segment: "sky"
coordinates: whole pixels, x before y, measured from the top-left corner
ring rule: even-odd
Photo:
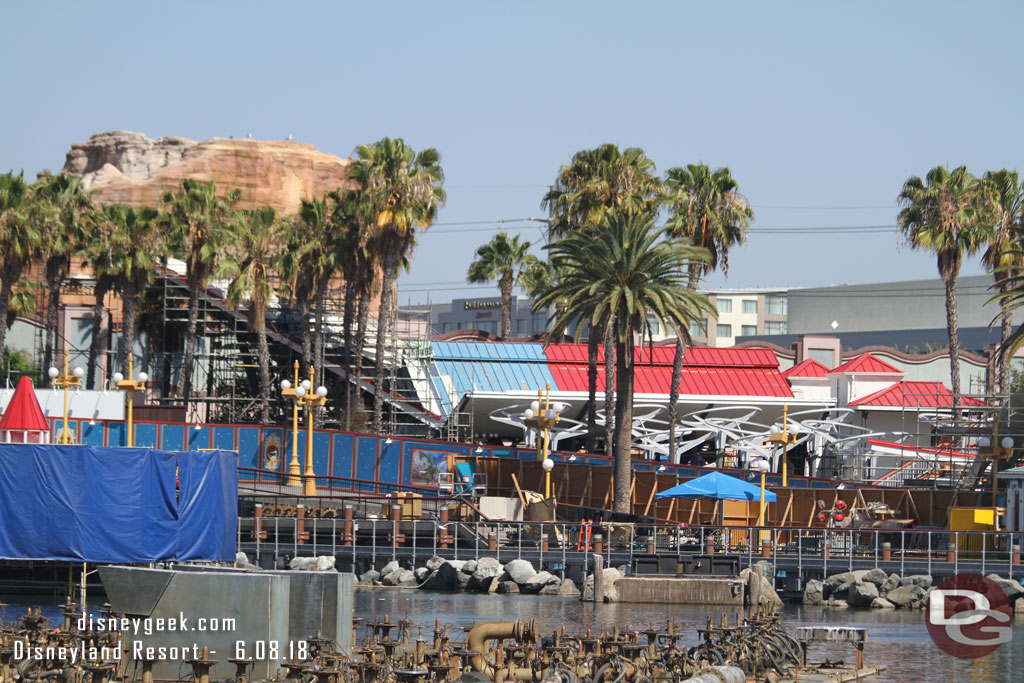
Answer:
[[[696,161],[729,168],[756,213],[747,244],[731,251],[729,274],[712,273],[706,287],[791,287],[936,278],[934,258],[900,245],[895,227],[898,194],[905,179],[939,165],[966,165],[973,173],[1024,166],[1024,90],[1020,86],[1024,54],[1018,47],[1024,3],[1016,2],[414,2],[187,2],[3,2],[0,26],[0,170],[59,170],[72,143],[103,131],[126,129],[159,136],[292,138],[345,157],[358,145],[388,136],[441,151],[448,199],[435,224],[420,240],[409,272],[399,278],[400,305],[497,294],[496,286],[466,286],[465,274],[476,248],[502,228],[542,245],[541,223],[497,221],[545,216],[540,199],[573,153],[608,142],[643,148],[660,172]],[[816,228],[883,226],[869,231],[822,232]],[[965,262],[964,274],[983,273],[976,257]]]

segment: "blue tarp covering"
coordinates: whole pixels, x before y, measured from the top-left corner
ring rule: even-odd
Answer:
[[[760,487],[743,481],[735,477],[717,472],[712,472],[656,494],[654,499],[679,498],[710,498],[723,500],[760,500]],[[765,490],[765,502],[775,502],[777,497],[773,492]]]
[[[79,446],[19,445],[1,444],[0,449],[0,558],[126,563],[179,560],[233,561],[237,530],[237,455],[226,451],[174,452],[136,448],[108,448]],[[176,470],[181,481],[176,492]]]

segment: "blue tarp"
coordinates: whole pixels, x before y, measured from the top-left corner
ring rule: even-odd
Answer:
[[[237,529],[237,455],[226,451],[174,452],[137,448],[1,444],[0,449],[0,558],[126,563],[180,560],[233,561]],[[181,480],[176,491],[176,470]]]
[[[710,498],[724,500],[760,500],[760,487],[743,481],[735,477],[717,472],[712,472],[656,494],[654,499],[679,498]],[[777,497],[773,492],[765,490],[765,502],[775,502]]]

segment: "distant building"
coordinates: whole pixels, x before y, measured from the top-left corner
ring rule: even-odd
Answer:
[[[465,329],[477,329],[499,337],[501,333],[501,297],[477,297],[455,299],[448,303],[403,307],[403,312],[418,313],[429,317],[431,327],[435,336]],[[511,302],[511,338],[526,338],[547,331],[548,313],[535,313],[531,311],[532,303],[530,299],[513,296]]]

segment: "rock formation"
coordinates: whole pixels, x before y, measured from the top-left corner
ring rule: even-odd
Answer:
[[[202,142],[176,137],[166,137],[153,140],[143,134],[126,131],[115,131],[93,135],[87,142],[73,144],[67,156],[63,172],[83,178],[83,188],[99,191],[96,198],[99,203],[118,203],[159,207],[162,194],[179,189],[182,179],[215,180],[219,195],[235,189],[242,190],[238,208],[254,208],[268,204],[283,214],[297,213],[301,199],[317,196],[340,187],[346,182],[349,160],[321,152],[311,145],[297,142],[215,138]]]

